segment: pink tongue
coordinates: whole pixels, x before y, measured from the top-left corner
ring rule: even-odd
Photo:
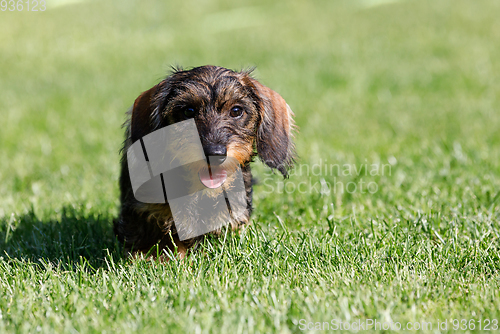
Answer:
[[[223,169],[218,169],[212,168],[211,171],[211,178],[208,169],[204,169],[199,172],[199,177],[201,182],[207,187],[212,189],[220,187],[223,184],[227,177],[227,172]]]

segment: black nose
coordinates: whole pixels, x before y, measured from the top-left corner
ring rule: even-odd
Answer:
[[[221,164],[226,160],[227,154],[227,150],[225,145],[210,145],[205,147],[204,148],[204,152],[207,158],[209,163],[214,165]]]

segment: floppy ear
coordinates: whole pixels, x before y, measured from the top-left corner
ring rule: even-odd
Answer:
[[[257,152],[261,160],[267,165],[272,168],[277,169],[287,178],[289,168],[294,164],[295,152],[293,141],[293,131],[295,127],[293,120],[293,112],[285,101],[279,94],[267,87],[261,84],[256,79],[250,79],[256,90],[260,101],[260,114],[261,118],[259,126],[257,130],[257,138],[256,140]]]
[[[153,120],[154,114],[157,108],[156,106],[156,102],[154,98],[160,87],[163,84],[161,83],[156,85],[150,89],[140,94],[135,101],[131,111],[130,128],[130,136],[132,143],[138,140],[153,130]]]

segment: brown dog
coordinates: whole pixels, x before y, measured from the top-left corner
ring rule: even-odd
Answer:
[[[147,253],[157,244],[160,250],[166,249],[175,250],[183,257],[188,249],[197,244],[203,237],[198,237],[183,241],[179,240],[169,204],[148,204],[137,201],[132,191],[126,154],[129,147],[144,136],[158,129],[190,118],[194,118],[204,152],[208,156],[220,156],[220,168],[224,168],[225,157],[231,157],[241,165],[246,195],[246,210],[237,217],[232,216],[230,224],[233,229],[249,223],[249,219],[252,209],[252,180],[250,163],[256,155],[271,168],[279,170],[285,178],[294,160],[294,146],[292,141],[293,113],[281,96],[252,78],[249,71],[236,72],[221,67],[203,66],[188,70],[176,70],[168,77],[157,85],[141,94],[135,101],[128,120],[124,125],[126,129],[126,137],[122,151],[120,185],[121,195],[121,216],[114,222],[114,230],[118,237],[125,245],[126,251]]]

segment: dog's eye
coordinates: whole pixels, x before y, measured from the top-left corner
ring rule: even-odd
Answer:
[[[196,112],[194,108],[188,108],[184,109],[184,113],[183,111],[185,117],[190,118],[194,117],[194,116]]]
[[[241,107],[235,106],[230,111],[230,116],[234,118],[238,118],[242,116],[243,114],[243,109]]]

